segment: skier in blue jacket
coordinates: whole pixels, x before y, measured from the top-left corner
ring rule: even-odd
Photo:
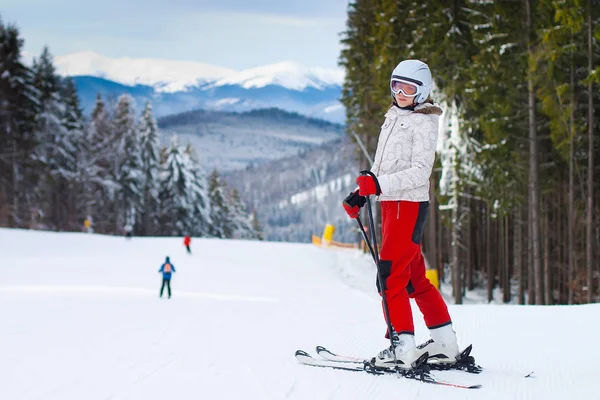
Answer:
[[[160,296],[162,299],[163,292],[166,284],[168,291],[168,298],[171,298],[171,289],[170,282],[172,275],[172,273],[176,272],[174,265],[170,262],[170,258],[167,256],[164,262],[158,272],[160,272],[163,274],[163,278],[162,285],[160,291]]]

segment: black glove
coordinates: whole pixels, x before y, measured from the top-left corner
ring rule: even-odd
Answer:
[[[366,201],[366,197],[358,194],[358,190],[350,193],[344,200],[342,204],[346,212],[350,218],[357,218],[359,214],[361,208],[365,205]]]

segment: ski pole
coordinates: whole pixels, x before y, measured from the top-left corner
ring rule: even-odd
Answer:
[[[371,244],[369,239],[368,238],[361,220],[360,221],[360,217],[357,217],[356,219],[359,226],[359,228],[363,237],[363,239],[367,245],[375,263],[376,264],[377,264],[377,260]]]
[[[372,244],[373,244],[372,250],[377,269],[377,278],[381,292],[383,307],[392,350],[394,349],[393,335],[394,331],[391,323],[388,305],[385,293],[385,288],[380,265],[374,221],[371,203],[370,196],[366,196],[366,201],[369,220],[369,227],[371,231]],[[371,175],[375,180],[376,178],[372,172],[366,170],[360,172],[361,175]],[[395,351],[392,351],[395,361],[397,361]]]

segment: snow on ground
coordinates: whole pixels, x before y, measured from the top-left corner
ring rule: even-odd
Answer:
[[[374,283],[374,268],[369,257],[352,250],[329,250],[305,244],[193,239],[191,256],[186,255],[181,238],[125,238],[71,233],[53,233],[0,229],[0,399],[88,400],[283,399],[562,399],[597,399],[600,348],[595,342],[600,326],[600,306],[528,306],[475,304],[450,307],[461,347],[473,342],[476,361],[487,369],[480,376],[452,371],[434,373],[438,378],[459,383],[482,383],[483,389],[469,390],[435,386],[388,376],[379,377],[360,373],[322,369],[300,365],[292,355],[300,348],[314,353],[315,345],[323,345],[338,353],[367,358],[387,346],[380,306]],[[167,254],[177,270],[172,282],[173,299],[158,299],[160,280],[158,269]],[[419,312],[415,309],[417,340],[427,340],[427,333]],[[522,377],[535,370],[534,378]]]

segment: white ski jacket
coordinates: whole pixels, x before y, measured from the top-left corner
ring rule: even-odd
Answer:
[[[436,145],[438,134],[439,117],[442,113],[442,109],[436,104],[424,103],[415,107],[414,111],[401,109],[395,106],[391,107],[385,115],[386,119],[381,129],[374,161],[371,171],[376,175],[381,187],[381,194],[378,198],[379,201],[395,201],[402,200],[418,202],[429,200],[429,181],[435,158]]]

